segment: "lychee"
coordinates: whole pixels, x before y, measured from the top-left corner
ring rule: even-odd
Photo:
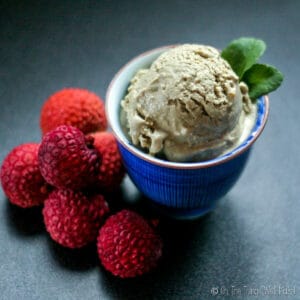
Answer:
[[[105,130],[107,127],[107,123],[103,100],[95,94],[85,89],[75,88],[65,88],[51,95],[45,102],[41,111],[40,124],[43,135],[61,125],[69,125],[77,127],[85,134]]]
[[[53,240],[54,240],[61,245],[70,248],[80,248],[95,240],[96,240],[99,229],[104,220],[104,218],[109,211],[108,206],[103,196],[99,194],[90,196],[87,196],[81,192],[76,192],[72,190],[61,190],[57,189],[52,192],[46,200],[44,205],[43,212],[44,220],[46,228]]]
[[[134,277],[148,272],[156,267],[158,261],[162,254],[162,243],[161,239],[149,224],[143,217],[132,211],[127,210],[123,210],[118,213],[109,217],[99,231],[99,235],[97,240],[98,254],[103,266],[114,275],[124,278]]]
[[[93,137],[85,137],[83,133],[78,129],[72,126],[62,125],[47,133],[43,138],[38,153],[39,167],[43,176],[48,183],[58,188],[69,188],[78,190],[91,185],[96,180],[99,169],[101,159],[98,151],[93,148]]]
[[[21,207],[26,208],[43,204],[44,201],[47,197],[50,190],[50,186],[46,182],[41,174],[38,164],[38,154],[39,144],[35,143],[27,143],[15,147],[5,158],[2,165],[0,174],[2,186],[5,194],[9,199],[11,203]]]
[[[98,187],[102,188],[106,191],[111,191],[115,188],[119,186],[125,174],[125,170],[122,161],[120,153],[118,147],[116,139],[112,133],[108,132],[99,132],[89,135],[94,138],[94,146],[96,150],[100,153],[102,160],[100,167],[97,184]]]

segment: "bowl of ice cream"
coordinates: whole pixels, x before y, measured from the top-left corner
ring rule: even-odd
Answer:
[[[262,96],[254,103],[248,96],[247,86],[240,82],[228,63],[221,58],[219,52],[212,47],[197,45],[173,45],[154,49],[137,56],[124,66],[115,76],[109,86],[106,97],[106,109],[109,123],[116,137],[126,170],[132,181],[140,191],[162,211],[172,216],[182,218],[192,218],[201,216],[214,209],[216,204],[234,185],[243,171],[254,143],[262,132],[267,121],[269,109],[269,101],[267,96]]]

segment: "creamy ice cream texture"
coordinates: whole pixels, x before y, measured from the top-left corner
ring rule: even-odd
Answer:
[[[251,103],[246,84],[240,83],[237,76],[226,61],[222,59],[218,50],[210,46],[186,44],[169,49],[158,57],[148,69],[139,70],[132,79],[125,98],[121,102],[122,108],[121,121],[125,130],[133,144],[143,149],[151,155],[161,156],[171,161],[183,162],[207,160],[216,157],[233,149],[248,136],[255,121],[256,115],[256,106]]]

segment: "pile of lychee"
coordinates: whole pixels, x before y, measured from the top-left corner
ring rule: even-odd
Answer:
[[[104,267],[114,275],[124,278],[133,277],[144,274],[154,268],[162,254],[162,242],[151,223],[135,212],[125,209],[111,215],[106,195],[117,188],[121,183],[125,173],[118,147],[117,142],[113,134],[107,130],[107,122],[105,114],[104,104],[101,98],[88,90],[76,88],[66,88],[51,95],[45,102],[41,110],[40,123],[42,134],[42,139],[40,143],[25,143],[14,148],[4,159],[0,172],[1,181],[4,192],[12,204],[25,208],[43,205],[42,212],[46,229],[54,241],[65,247],[72,248],[79,248],[96,241],[100,261]]]

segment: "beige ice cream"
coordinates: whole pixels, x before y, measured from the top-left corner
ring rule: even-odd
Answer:
[[[226,61],[222,59],[218,50],[208,46],[186,44],[172,48],[164,53],[153,62],[149,69],[142,69],[134,76],[128,89],[128,93],[122,101],[122,111],[121,118],[124,128],[134,145],[142,148],[152,155],[162,156],[171,161],[198,161],[210,159],[229,151],[243,141],[249,134],[256,118],[256,109],[249,99],[247,86],[239,81],[237,76]]]

